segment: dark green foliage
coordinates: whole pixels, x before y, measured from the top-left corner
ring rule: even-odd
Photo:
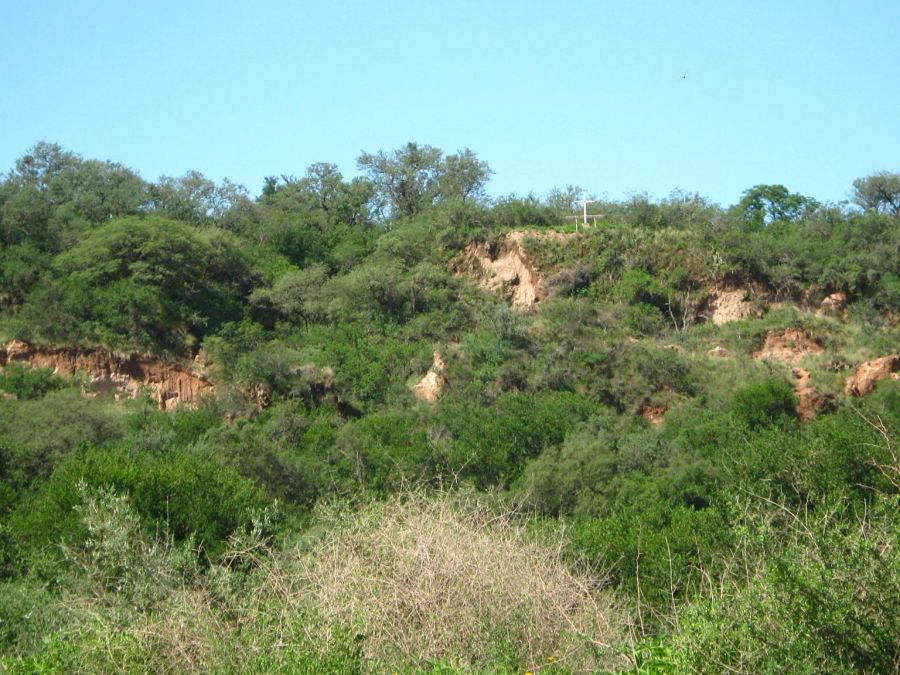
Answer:
[[[334,368],[337,385],[349,399],[364,404],[377,404],[394,395],[402,395],[406,401],[409,395],[405,382],[410,373],[409,368],[410,359],[429,350],[425,346],[408,343],[391,334],[397,332],[388,327],[384,334],[368,332],[359,324],[345,324],[332,328],[318,328],[313,337],[320,346],[320,359]]]
[[[576,432],[569,434],[561,446],[544,452],[528,466],[520,486],[528,502],[543,513],[558,516],[584,517],[607,515],[623,507],[642,508],[662,500],[671,505],[699,509],[707,506],[718,489],[721,472],[714,461],[700,453],[697,448],[668,441],[657,433],[634,424],[624,425],[609,413],[591,420]]]
[[[512,195],[498,199],[494,207],[493,215],[499,227],[511,229],[521,229],[531,227],[544,227],[558,225],[562,220],[560,211],[542,202],[532,195],[525,197]]]
[[[180,178],[164,177],[148,188],[150,207],[158,214],[167,218],[197,225],[202,225],[217,222],[222,224],[228,214],[238,210],[249,201],[246,189],[227,180],[220,187],[197,171],[190,171]]]
[[[303,178],[284,177],[280,182],[275,178],[261,200],[262,214],[258,223],[252,227],[257,233],[258,237],[297,265],[324,264],[333,269],[344,269],[357,263],[367,254],[377,233],[370,225],[368,203],[372,196],[372,187],[365,179],[354,179],[349,183],[345,181],[335,165],[323,163],[317,163],[308,168]]]
[[[39,250],[32,242],[27,242],[0,249],[0,308],[15,308],[23,303],[28,292],[50,265],[50,256]]]
[[[284,502],[290,508],[305,510],[310,508],[320,499],[337,494],[352,494],[353,490],[338,473],[332,448],[340,425],[338,416],[321,409],[312,420],[295,403],[286,402],[273,405],[256,424],[245,424],[238,427],[221,427],[207,434],[198,447],[206,452],[219,455],[238,470],[241,475],[266,486],[268,493]]]
[[[477,200],[484,197],[484,187],[491,173],[487,164],[477,159],[475,153],[466,148],[453,155],[444,156],[440,149],[412,142],[389,154],[382,150],[375,154],[363,152],[357,160],[357,167],[367,173],[374,190],[374,205],[376,210],[394,217],[411,217],[439,202]]]
[[[272,327],[276,319],[286,320],[299,325],[324,319],[326,307],[321,297],[321,290],[328,277],[327,271],[324,265],[319,264],[300,270],[290,271],[280,277],[271,288],[256,289],[251,297],[255,317]]]
[[[17,487],[25,487],[36,479],[48,476],[55,465],[83,446],[94,444],[99,445],[121,438],[124,432],[120,413],[103,401],[85,398],[77,389],[69,388],[48,393],[40,399],[20,401],[0,400],[0,446],[6,456],[4,478]]]
[[[40,584],[30,580],[16,580],[18,581],[0,583],[0,652],[6,654],[28,652],[38,649],[46,636],[59,628],[64,622],[64,616],[53,607],[55,596]]]
[[[761,495],[774,494],[794,505],[838,492],[854,498],[853,503],[862,506],[872,491],[892,491],[890,479],[879,467],[891,466],[893,461],[887,441],[895,437],[898,426],[897,389],[885,387],[884,404],[872,399],[862,410],[845,408],[830,416],[823,416],[803,426],[795,433],[785,433],[775,428],[764,429],[754,435],[735,438],[733,447],[723,444],[723,470],[746,489]]]
[[[135,213],[147,202],[147,186],[135,173],[119,164],[82,159],[76,154],[63,150],[59,145],[40,142],[17,161],[15,167],[0,185],[0,242],[4,247],[29,242],[40,251],[56,253],[71,245],[89,228],[114,217]]]
[[[892,289],[900,272],[896,255],[900,234],[895,219],[874,213],[845,213],[833,208],[819,210],[816,214],[797,222],[780,222],[763,230],[749,232],[732,229],[709,232],[710,243],[724,257],[725,271],[762,281],[782,297],[798,297],[806,286],[812,286],[824,296],[826,289],[842,290],[854,297],[871,297],[880,308],[897,308],[897,295]]]
[[[364,493],[385,496],[400,491],[404,485],[420,483],[431,478],[442,469],[442,457],[436,454],[433,447],[429,444],[423,419],[415,413],[398,410],[386,410],[371,413],[359,420],[346,425],[339,431],[331,454],[335,472],[343,484]]]
[[[252,272],[236,241],[220,231],[198,232],[178,222],[156,218],[115,220],[95,230],[79,244],[55,260],[52,275],[32,291],[20,314],[23,332],[53,342],[98,344],[120,349],[180,351],[189,335],[199,338],[227,321],[240,317],[243,302],[250,289]]]
[[[730,411],[750,428],[754,430],[774,426],[785,428],[795,419],[796,398],[791,387],[784,381],[770,379],[760,384],[747,387],[736,392],[730,406]]]
[[[805,508],[796,510],[776,504],[748,503],[739,517],[738,535],[742,541],[734,548],[735,564],[745,582],[731,588],[709,589],[706,598],[689,606],[679,617],[680,630],[673,636],[685,669],[703,669],[712,661],[724,668],[747,672],[790,670],[796,672],[893,672],[900,657],[897,640],[900,591],[897,584],[900,562],[895,545],[898,534],[895,513],[898,505],[895,497],[875,499],[870,511],[860,517],[843,512],[839,496],[812,512]]]
[[[797,220],[813,212],[820,205],[816,200],[796,193],[791,193],[783,185],[758,185],[746,191],[742,199],[734,208],[743,223],[752,228],[759,229],[777,222],[788,222]]]
[[[572,555],[604,568],[613,575],[615,582],[639,599],[647,613],[645,621],[653,624],[673,607],[697,595],[708,580],[703,575],[717,573],[718,557],[732,548],[733,539],[727,512],[720,506],[698,510],[658,499],[641,506],[623,508],[604,518],[575,521],[572,525]]]
[[[521,488],[529,502],[542,513],[558,516],[575,514],[588,515],[606,511],[614,504],[621,469],[618,454],[615,418],[610,414],[590,421],[584,430],[569,435],[561,446],[547,449],[529,464],[523,477]]]
[[[452,470],[472,479],[480,486],[499,484],[508,485],[518,477],[527,459],[535,457],[542,451],[563,441],[567,432],[597,409],[591,401],[570,392],[547,391],[537,394],[506,393],[500,396],[492,406],[486,407],[461,401],[448,401],[442,406],[440,419],[452,436],[454,443],[449,460]]]
[[[869,209],[879,212],[884,212],[896,216],[900,215],[900,174],[882,171],[867,177],[855,180],[853,184],[854,190],[854,202],[865,209]]]
[[[131,448],[138,451],[165,452],[174,448],[187,448],[200,440],[207,432],[215,429],[222,424],[223,411],[215,404],[205,401],[203,406],[197,409],[180,408],[173,412],[167,413],[147,403],[139,407],[125,418],[124,422]]]
[[[19,363],[13,362],[6,365],[0,375],[0,390],[14,396],[19,399],[39,399],[48,393],[62,388],[66,385],[63,379],[54,375],[50,369],[34,369]]]
[[[264,506],[264,495],[253,483],[241,477],[218,458],[202,452],[189,450],[172,450],[163,454],[130,451],[126,448],[90,448],[71,456],[59,464],[45,483],[12,514],[7,521],[10,535],[18,550],[34,552],[51,550],[57,542],[78,536],[79,516],[73,509],[80,499],[77,486],[80,482],[97,488],[108,486],[129,497],[145,528],[151,533],[162,522],[179,541],[193,536],[205,555],[213,559],[222,552],[225,540],[232,531],[247,520],[251,510]]]

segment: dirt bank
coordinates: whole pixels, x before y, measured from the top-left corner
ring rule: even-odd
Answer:
[[[184,365],[161,359],[116,355],[101,349],[51,348],[35,347],[19,340],[13,340],[0,347],[0,368],[13,362],[26,364],[34,368],[46,368],[63,377],[70,378],[78,374],[85,378],[85,389],[90,392],[103,393],[115,390],[131,398],[148,392],[162,409],[171,409],[181,405],[196,406],[201,398],[214,392],[214,387],[204,373]]]
[[[515,308],[524,311],[529,311],[546,296],[542,283],[544,278],[528,255],[524,245],[524,240],[529,237],[541,237],[564,238],[568,235],[560,233],[537,233],[521,231],[512,231],[488,242],[471,244],[454,259],[453,267],[457,274],[468,276],[477,281],[482,288],[503,298]]]
[[[900,379],[900,354],[894,354],[865,362],[859,365],[854,373],[846,380],[844,392],[848,395],[863,396],[872,392],[877,381],[881,379]]]

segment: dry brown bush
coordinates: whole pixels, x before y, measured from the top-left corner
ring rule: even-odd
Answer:
[[[315,639],[325,644],[337,626],[358,635],[366,659],[378,668],[391,666],[404,668],[438,661],[464,668],[496,667],[500,662],[533,670],[552,662],[574,670],[613,669],[624,664],[618,654],[627,640],[627,617],[595,577],[571,571],[561,558],[562,537],[549,544],[544,531],[540,545],[527,531],[527,524],[516,514],[469,492],[435,496],[407,495],[369,506],[349,517],[339,513],[324,514],[328,532],[312,552],[299,554],[272,570],[266,585],[280,588],[325,620],[312,630],[321,632]]]
[[[438,665],[480,672],[537,671],[549,666],[569,672],[618,670],[628,664],[622,655],[629,647],[628,617],[596,577],[571,570],[562,559],[563,533],[555,537],[543,527],[539,533],[519,514],[480,494],[458,492],[433,495],[414,493],[355,509],[321,509],[317,523],[321,536],[309,536],[292,549],[271,549],[264,521],[234,534],[228,554],[204,574],[181,574],[180,558],[165,546],[161,554],[170,567],[155,565],[157,549],[139,540],[128,501],[106,492],[82,509],[98,535],[88,549],[79,552],[89,584],[70,600],[73,619],[66,640],[77,646],[54,655],[50,665],[59,670],[90,672],[364,672],[415,671]],[[141,589],[155,579],[159,585],[140,608],[133,603],[144,594],[128,593],[113,573],[126,567],[138,576],[131,585]]]

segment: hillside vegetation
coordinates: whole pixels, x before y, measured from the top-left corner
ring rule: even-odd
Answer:
[[[861,672],[886,673],[900,670],[900,450],[900,175],[881,172],[855,181],[853,204],[822,204],[777,185],[753,185],[728,209],[691,194],[596,203],[597,225],[574,231],[574,187],[538,197],[486,197],[490,168],[468,149],[449,155],[423,144],[359,156],[360,177],[348,181],[333,164],[315,163],[300,176],[265,177],[258,199],[228,181],[218,185],[195,172],[150,183],[120,164],[86,159],[42,142],[18,160],[0,184],[0,663],[9,672]]]

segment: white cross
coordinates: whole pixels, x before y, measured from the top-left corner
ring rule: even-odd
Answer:
[[[595,203],[595,200],[588,200],[586,193],[582,192],[582,200],[575,200],[575,204],[581,204],[583,207],[583,227],[587,227],[587,204],[591,203]],[[577,230],[577,219],[576,221],[576,232]]]

